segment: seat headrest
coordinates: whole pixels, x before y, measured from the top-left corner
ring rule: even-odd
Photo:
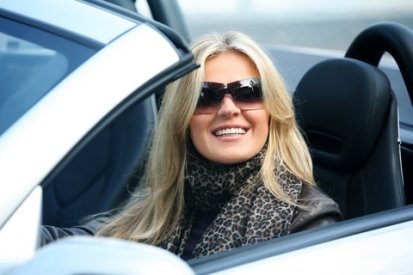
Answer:
[[[344,170],[352,170],[360,166],[368,157],[374,146],[386,117],[386,113],[391,101],[391,88],[388,79],[378,68],[354,59],[344,58],[324,61],[314,66],[303,77],[297,87],[294,97],[294,103],[298,122],[306,137],[315,162],[326,167],[333,167]]]

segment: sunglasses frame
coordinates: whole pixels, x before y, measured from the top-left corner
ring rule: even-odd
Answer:
[[[262,98],[261,81],[260,77],[251,77],[232,82],[226,84],[217,82],[204,82],[202,87],[198,101],[197,106],[198,111],[203,110],[210,110],[205,113],[213,112],[213,109],[217,107],[222,101],[226,94],[230,94],[232,97],[236,105],[242,110],[257,109],[253,107],[253,103],[262,102],[263,96]],[[248,88],[247,92],[243,91],[243,89]]]

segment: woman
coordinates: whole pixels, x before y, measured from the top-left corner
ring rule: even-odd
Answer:
[[[140,189],[133,194],[131,199],[123,209],[97,227],[89,226],[69,229],[43,228],[44,243],[63,236],[85,233],[130,240],[160,246],[186,259],[207,255],[259,242],[313,227],[338,221],[342,218],[337,204],[315,187],[312,171],[312,164],[308,149],[297,127],[290,97],[279,74],[266,54],[246,35],[236,32],[222,34],[209,34],[198,39],[191,45],[194,56],[200,68],[169,85],[164,97]]]

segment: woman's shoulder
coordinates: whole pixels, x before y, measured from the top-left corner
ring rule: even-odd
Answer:
[[[342,214],[338,205],[335,201],[317,187],[304,184],[302,190],[299,202],[301,207],[297,207],[294,215],[291,228],[291,232],[296,232],[337,222],[343,219]]]
[[[303,185],[300,197],[300,203],[301,203],[305,206],[322,206],[337,207],[338,209],[338,204],[330,197],[320,189],[316,186],[314,186],[307,184],[303,184]]]

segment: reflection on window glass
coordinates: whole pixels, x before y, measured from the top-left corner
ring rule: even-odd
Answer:
[[[66,72],[68,67],[68,63],[65,57],[61,54],[55,51],[0,32],[0,81],[1,85],[0,96],[0,112],[1,116],[0,127],[0,133],[4,131],[22,112],[32,105],[33,102],[37,102]]]
[[[192,37],[194,38],[204,33],[211,31],[240,30],[250,35],[260,42],[281,45],[340,50],[345,50],[357,34],[371,24],[382,21],[393,21],[401,23],[413,29],[413,3],[408,0],[348,0],[342,1],[320,0],[291,0],[287,1],[273,0],[212,0],[206,1],[178,0],[184,14]]]
[[[96,52],[96,49],[92,49],[50,32],[46,32],[42,30],[4,18],[0,18],[0,136],[14,123],[21,117],[56,85],[66,76]]]

